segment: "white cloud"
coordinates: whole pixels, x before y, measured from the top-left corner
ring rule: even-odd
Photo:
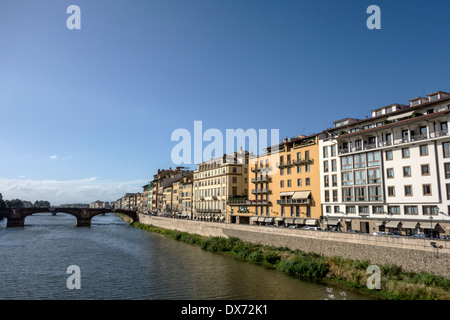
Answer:
[[[49,157],[51,158],[49,159],[55,159],[59,158],[55,155],[53,155]]]
[[[97,200],[108,201],[114,201],[121,197],[128,192],[142,192],[142,186],[148,182],[145,180],[140,180],[116,182],[103,181],[95,177],[84,179],[59,181],[61,180],[42,180],[20,179],[8,179],[0,178],[0,191],[3,195],[4,199],[14,199],[16,198],[33,202],[37,200],[48,200],[53,205],[57,205],[65,203],[89,203]]]

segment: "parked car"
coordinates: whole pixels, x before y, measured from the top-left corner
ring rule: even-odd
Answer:
[[[377,232],[373,232],[372,235],[384,235],[385,233],[384,232],[376,231]]]
[[[357,230],[349,230],[346,232],[351,233],[359,233],[359,231]]]
[[[418,233],[411,235],[411,237],[418,238],[427,238],[429,237],[425,234],[421,234]]]
[[[297,226],[295,225],[289,225],[288,229],[289,228],[297,228]]]
[[[396,236],[403,236],[401,233],[397,232],[393,231],[395,232],[390,232],[389,235]]]

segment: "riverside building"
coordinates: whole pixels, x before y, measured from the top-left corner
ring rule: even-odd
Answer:
[[[406,235],[424,233],[430,236],[449,234],[450,188],[450,139],[448,128],[450,109],[450,94],[440,91],[410,100],[408,105],[394,104],[372,110],[371,116],[364,119],[347,118],[334,122],[334,127],[323,131],[319,140],[322,208],[325,225],[334,226],[338,224],[344,231],[355,230],[366,233],[377,231],[397,232]]]
[[[194,207],[193,214],[193,220],[231,222],[230,212],[227,209],[227,202],[228,198],[244,197],[248,196],[248,152],[241,150],[222,157],[209,160],[198,164],[198,168],[194,172],[193,203]]]
[[[231,222],[269,225],[298,226],[320,226],[321,211],[318,140],[318,134],[309,136],[300,136],[285,140],[279,144],[267,148],[266,154],[250,157],[249,188],[250,192],[248,199],[230,199],[229,204],[232,209],[232,218]]]

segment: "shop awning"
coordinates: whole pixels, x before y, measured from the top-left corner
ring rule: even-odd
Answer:
[[[295,219],[293,218],[286,218],[285,221],[285,223],[288,223],[293,224]]]
[[[295,193],[293,192],[282,192],[281,191],[280,196],[291,196]]]
[[[250,220],[250,222],[256,222],[258,219],[258,217],[251,217]]]
[[[294,222],[294,224],[304,224],[305,220],[306,219],[295,219]]]
[[[376,220],[375,225],[380,226],[381,226],[386,222],[384,221],[377,221]]]
[[[335,219],[330,219],[327,221],[327,225],[330,226],[335,226],[339,224],[339,220]]]
[[[264,221],[268,223],[272,223],[273,222],[273,218],[269,217],[270,218],[265,218],[265,220]]]
[[[285,219],[283,218],[277,218],[274,220],[278,221],[282,221]]]
[[[385,120],[389,121],[392,121],[408,117],[413,115],[414,111],[409,111],[411,112],[404,113],[397,115],[389,117]]]
[[[421,222],[420,225],[421,228],[424,229],[435,229],[435,227],[439,224],[435,222]]]
[[[385,227],[390,228],[398,228],[398,224],[401,222],[398,221],[390,221],[386,223],[385,226]]]
[[[415,229],[417,225],[417,222],[411,221],[406,221],[402,223],[402,228],[407,229]]]
[[[308,199],[311,193],[311,191],[298,191],[294,192],[294,193],[292,197],[292,199]]]
[[[317,220],[313,219],[307,219],[305,222],[306,225],[313,226],[317,224]]]
[[[266,218],[262,217],[258,217],[258,220],[256,221],[260,222],[264,222],[264,219]]]

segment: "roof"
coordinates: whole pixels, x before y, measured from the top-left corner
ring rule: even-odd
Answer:
[[[442,115],[449,114],[450,110],[447,110],[439,112],[425,115],[412,118],[409,118],[401,121],[395,122],[378,127],[374,127],[368,129],[341,135],[337,137],[338,139],[345,138],[356,135],[359,135],[363,133],[367,133],[391,127],[393,127],[410,123],[427,119],[426,120],[442,116]]]

